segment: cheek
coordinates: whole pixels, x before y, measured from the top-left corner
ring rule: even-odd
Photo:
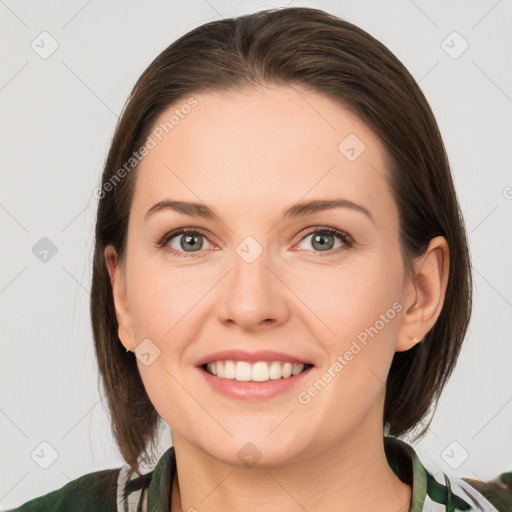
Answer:
[[[333,437],[339,436],[343,429],[350,429],[359,424],[379,397],[383,397],[388,372],[392,361],[400,311],[401,271],[396,259],[374,258],[368,261],[340,268],[338,272],[328,269],[322,279],[329,286],[307,286],[306,279],[301,286],[301,298],[322,321],[321,325],[316,319],[317,331],[316,341],[323,351],[325,358],[317,379],[309,389],[303,389],[299,401],[312,416],[323,415],[322,411],[329,410],[329,421],[325,427]],[[320,275],[315,275],[318,284]]]
[[[332,338],[333,343],[339,342],[341,347],[348,340],[356,337],[377,322],[379,330],[386,331],[388,325],[395,323],[396,309],[393,305],[401,296],[401,272],[397,260],[383,255],[367,255],[356,257],[349,263],[337,267],[321,266],[308,268],[306,272],[298,272],[288,278],[294,283],[294,292],[309,308],[313,316],[319,320],[319,332],[331,334],[324,339]],[[379,319],[389,311],[385,319],[385,329]]]
[[[150,337],[160,348],[173,339],[173,344],[187,338],[184,329],[194,315],[202,298],[211,286],[210,281],[205,274],[198,275],[197,267],[191,266],[187,268],[174,269],[158,261],[148,265],[143,254],[138,260],[135,256],[133,267],[141,270],[132,273],[132,279],[129,285],[129,302],[135,332],[139,340]]]
[[[332,391],[347,402],[364,408],[367,400],[371,402],[384,386],[393,356],[400,312],[402,308],[400,301],[402,288],[402,272],[399,258],[393,257],[391,252],[389,256],[384,253],[368,255],[353,260],[350,264],[336,269],[326,267],[316,272],[310,272],[308,277],[295,281],[297,294],[315,315],[307,315],[313,319],[310,328],[324,354],[323,371],[329,372],[325,379],[333,382]],[[324,399],[331,400],[330,393],[325,393]]]
[[[158,355],[151,364],[145,365],[141,359],[137,360],[138,368],[146,390],[155,408],[166,423],[175,427],[189,420],[182,419],[184,409],[189,411],[190,404],[194,402],[187,391],[190,387],[189,375],[183,371],[182,364],[190,364],[187,349],[199,335],[199,331],[203,322],[198,318],[202,313],[202,298],[211,286],[210,281],[206,276],[184,270],[173,270],[161,265],[139,266],[143,270],[133,277],[130,304],[135,334],[139,342],[148,338],[156,346],[155,350]]]

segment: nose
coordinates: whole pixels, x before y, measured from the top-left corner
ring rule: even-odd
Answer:
[[[238,325],[242,330],[255,332],[274,327],[286,322],[289,316],[289,290],[275,271],[271,267],[271,262],[265,251],[254,261],[250,262],[235,252],[232,259],[232,267],[224,279],[219,291],[217,310],[220,321],[227,325]]]

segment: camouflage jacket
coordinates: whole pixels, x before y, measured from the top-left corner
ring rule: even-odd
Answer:
[[[57,490],[32,500],[7,512],[92,512],[170,512],[172,483],[176,468],[174,447],[170,447],[161,457],[150,472],[143,474],[130,472],[128,466],[90,473],[76,479]],[[433,476],[420,461],[413,448],[408,444],[397,438],[386,436],[384,440],[385,453],[390,466],[400,479],[412,486],[412,505],[409,512],[452,512],[465,511],[512,512],[512,471],[503,473],[493,481],[481,481],[472,479],[449,476],[443,473],[440,481]]]

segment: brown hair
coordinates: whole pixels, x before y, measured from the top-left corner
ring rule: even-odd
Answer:
[[[237,90],[247,86],[276,85],[300,85],[324,94],[351,110],[369,125],[387,149],[390,165],[389,185],[399,210],[401,247],[408,270],[413,258],[422,254],[433,237],[443,235],[450,248],[449,277],[444,305],[437,321],[423,341],[408,351],[395,353],[387,380],[383,422],[389,422],[390,435],[404,435],[425,418],[432,405],[437,406],[439,396],[455,365],[470,319],[472,290],[470,258],[464,224],[460,211],[443,142],[431,109],[415,80],[392,52],[362,29],[323,11],[310,8],[283,8],[207,23],[185,34],[158,55],[136,82],[117,126],[104,168],[96,222],[91,301],[91,318],[99,369],[109,406],[113,432],[123,457],[135,471],[140,459],[148,455],[148,447],[155,447],[160,418],[145,391],[133,353],[126,353],[120,343],[111,286],[104,255],[105,247],[112,243],[122,264],[125,257],[128,221],[135,183],[137,166],[120,176],[119,171],[145,143],[157,118],[172,105],[196,92]],[[416,439],[425,434],[430,420]]]

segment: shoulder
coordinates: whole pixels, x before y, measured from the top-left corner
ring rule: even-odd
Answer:
[[[482,481],[465,477],[461,479],[483,496],[500,512],[512,512],[512,471],[502,473],[495,479],[488,481]]]
[[[385,437],[385,450],[391,467],[402,480],[413,485],[413,502],[412,511],[431,512],[479,511],[484,512],[512,512],[512,471],[502,473],[493,480],[485,481],[464,477],[449,475],[439,470],[437,466],[426,460],[421,462],[413,447],[404,441],[393,437]]]
[[[89,473],[71,481],[59,489],[31,500],[18,507],[3,512],[115,512],[122,510],[129,512],[144,510],[157,510],[159,504],[170,498],[168,482],[172,482],[175,469],[175,460],[174,447],[170,447],[161,457],[157,464],[145,473],[135,472],[126,464],[119,468],[105,470]],[[164,507],[167,511],[170,507],[170,501],[169,506]]]
[[[14,509],[11,509],[5,512],[62,512],[72,510],[76,512],[89,512],[93,510],[97,512],[117,512],[117,486],[120,468],[89,473],[69,482],[61,488],[27,502]]]
[[[428,510],[438,510],[435,506],[442,504],[446,507],[441,510],[496,512],[512,512],[512,472],[503,473],[493,480],[485,481],[464,477],[442,474],[441,479],[445,481],[441,483],[431,473],[427,471],[427,493],[425,501]]]

